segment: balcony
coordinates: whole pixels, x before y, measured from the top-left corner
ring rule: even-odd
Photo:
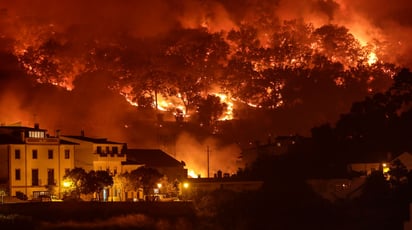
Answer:
[[[26,144],[59,144],[59,138],[26,138],[25,140]]]

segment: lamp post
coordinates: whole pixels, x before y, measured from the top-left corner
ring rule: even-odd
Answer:
[[[183,200],[187,200],[188,195],[189,183],[187,182],[183,182],[182,187],[183,187],[182,192],[182,198]]]

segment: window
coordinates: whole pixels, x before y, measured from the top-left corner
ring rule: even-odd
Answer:
[[[102,147],[101,146],[97,146],[97,153],[100,153],[98,154],[102,153]]]
[[[43,131],[29,131],[29,137],[32,138],[44,138],[45,136],[45,132]]]
[[[70,171],[70,168],[65,168],[65,175],[68,175]]]
[[[64,158],[66,159],[70,159],[70,150],[68,149],[67,148],[64,152]]]
[[[53,150],[48,150],[48,159],[53,159]]]
[[[21,154],[20,149],[16,149],[15,152],[15,159],[20,159],[20,152]]]
[[[108,146],[106,146],[106,154],[110,153],[110,147]]]
[[[118,154],[118,147],[117,146],[113,146],[112,148],[112,152],[115,154]]]
[[[38,153],[37,149],[33,149],[32,152],[32,159],[37,159],[38,155]]]
[[[47,172],[47,184],[50,185],[55,185],[54,174],[54,169],[48,169]]]
[[[39,174],[38,169],[32,169],[32,186],[38,186],[39,184],[39,180],[38,176]]]
[[[21,180],[21,173],[20,169],[15,169],[15,180]]]

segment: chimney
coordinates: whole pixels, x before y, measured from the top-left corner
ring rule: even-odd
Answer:
[[[220,170],[218,170],[217,174],[217,178],[222,178],[222,171]]]
[[[25,141],[25,131],[21,131],[20,135],[21,137],[21,139],[24,143]]]
[[[34,123],[34,127],[35,129],[39,129],[39,123]]]
[[[81,136],[84,137],[84,130],[82,128],[81,132]]]
[[[60,137],[60,130],[58,129],[57,128],[55,136],[58,138]]]

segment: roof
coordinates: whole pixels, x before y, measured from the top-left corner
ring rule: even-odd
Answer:
[[[26,144],[22,139],[21,137],[18,137],[14,135],[6,134],[0,134],[0,144]],[[76,145],[78,145],[79,144],[69,141],[59,139],[59,144]]]
[[[60,144],[66,144],[71,145],[69,144],[74,145],[80,145],[77,143],[65,140],[60,139],[59,142],[60,140]]]
[[[0,144],[24,144],[24,143],[21,138],[17,137],[13,135],[5,134],[0,134]]]
[[[48,131],[45,129],[41,129],[37,127],[33,127],[21,126],[6,126],[0,125],[0,129],[13,130],[18,130],[16,131],[23,130],[35,130]]]
[[[403,165],[409,170],[411,170],[412,168],[412,154],[408,152],[405,152],[396,157],[393,161],[396,160],[400,160]]]
[[[140,164],[144,164],[149,167],[181,167],[185,166],[185,163],[177,160],[168,154],[159,149],[127,149],[126,151],[126,155],[127,161],[125,162],[126,164],[131,163]]]
[[[110,141],[105,138],[95,138],[83,136],[76,136],[66,135],[62,135],[62,137],[65,137],[75,139],[82,141],[93,142],[91,143],[102,144],[122,144],[124,143]]]

